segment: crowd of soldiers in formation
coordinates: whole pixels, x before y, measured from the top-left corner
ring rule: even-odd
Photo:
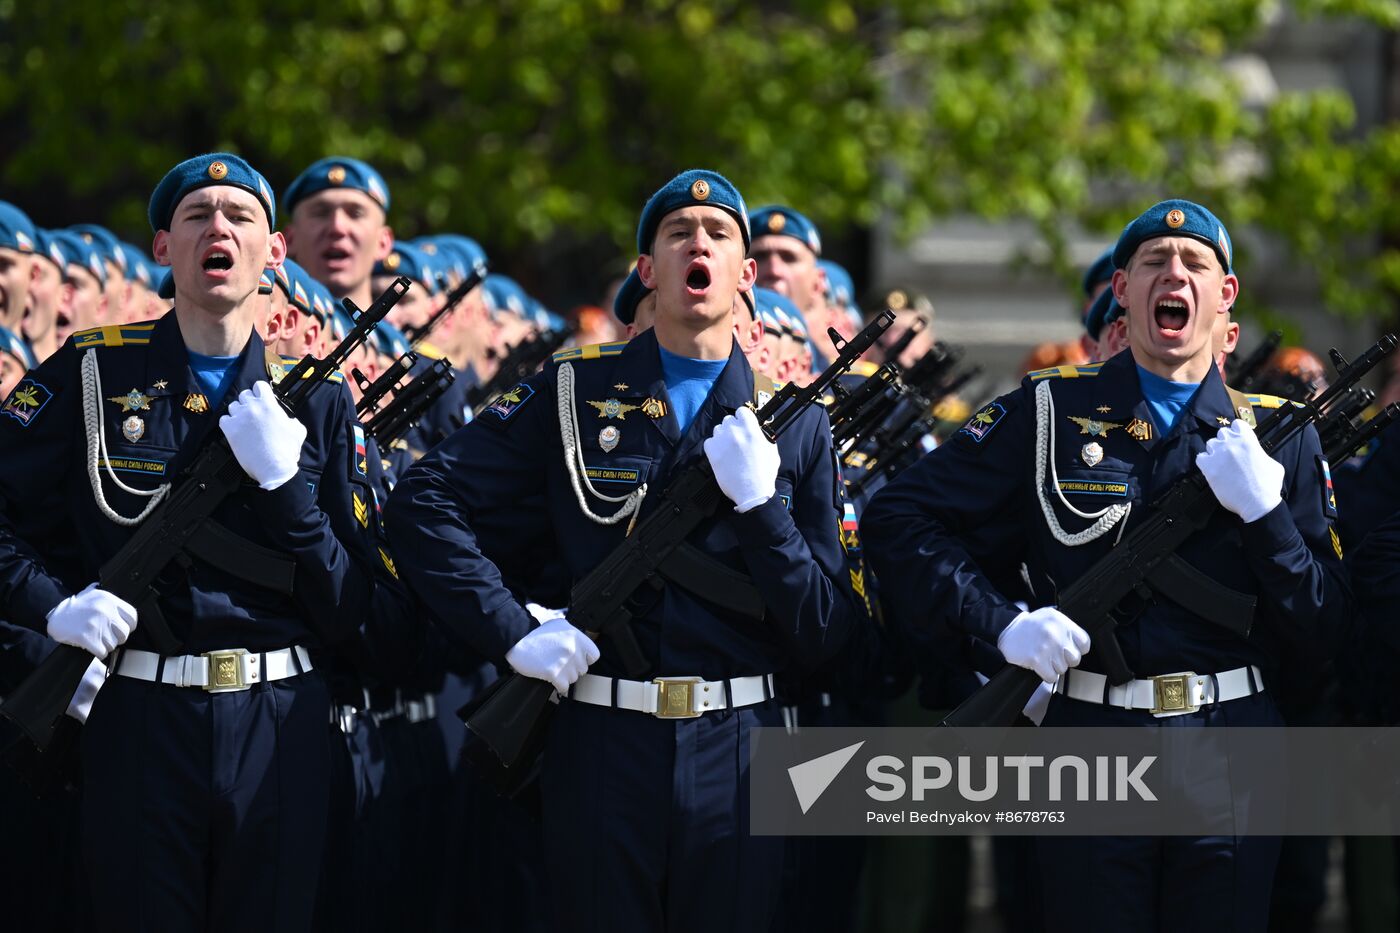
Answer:
[[[633,267],[597,302],[560,317],[506,276],[488,272],[484,249],[466,236],[443,234],[396,242],[389,231],[387,186],[363,163],[345,162],[328,198],[310,199],[290,222],[290,259],[263,275],[266,314],[257,327],[264,342],[284,357],[322,356],[355,326],[343,298],[362,309],[401,275],[413,282],[384,325],[344,364],[345,381],[380,453],[385,495],[408,465],[535,372],[559,349],[628,340],[650,327],[655,301]],[[317,925],[362,929],[545,929],[549,914],[529,898],[539,887],[540,832],[527,801],[499,799],[461,763],[462,727],[455,710],[495,678],[490,666],[448,664],[431,683],[378,684],[358,703],[338,703],[332,727],[344,740],[356,799],[343,812],[359,826],[355,834],[328,832],[350,847],[337,865],[354,887],[346,901],[347,885],[325,884]],[[893,310],[897,319],[865,361],[826,398],[847,493],[856,507],[967,420],[992,384],[1021,378],[1021,372],[990,377],[963,361],[963,351],[936,339],[937,324],[929,298],[896,288],[866,302],[867,310]],[[148,321],[167,313],[174,291],[168,270],[97,224],[41,230],[12,205],[0,202],[0,399],[75,333]],[[810,381],[866,321],[847,271],[823,255],[817,227],[798,211],[774,206],[751,215],[759,285],[734,304],[734,337],[753,370],[781,384]],[[31,804],[29,789],[8,779],[3,805],[16,839],[45,839],[40,849],[7,844],[0,880],[14,898],[62,906],[47,915],[55,927],[85,928],[95,908],[81,896],[73,847],[76,816],[69,785]],[[1278,335],[1252,335],[1253,354],[1236,354],[1241,327],[1226,315],[1218,327],[1216,353],[1227,382],[1239,389],[1301,399],[1326,386],[1327,366],[1306,348],[1280,346]],[[1031,348],[1023,371],[1104,360],[1127,347],[1123,315],[1109,288],[1114,268],[1107,253],[1084,276],[1079,339]],[[874,689],[844,696],[839,678],[780,701],[789,726],[887,722],[887,707],[909,693],[917,675],[907,664],[885,658]],[[836,929],[855,922],[860,887],[848,876],[832,884],[839,871],[860,871],[858,842],[825,851],[827,870],[792,886],[777,917],[780,929]],[[1274,890],[1277,929],[1310,929],[1322,899],[1320,840],[1299,840],[1287,847]],[[1280,695],[1280,704],[1303,722],[1375,720],[1378,712],[1341,693],[1329,671]],[[1011,929],[1035,929],[1037,921],[1018,880],[1028,885],[1018,840],[998,840],[998,904]],[[924,671],[916,692],[925,707],[948,708],[962,697]],[[33,665],[22,652],[10,652],[0,675],[0,695],[14,688]],[[1357,396],[1356,412],[1400,397],[1400,380],[1390,380],[1380,392]],[[948,929],[963,921],[963,910],[945,904],[936,911]],[[842,528],[849,552],[859,554],[855,515]],[[872,582],[861,594],[878,619],[878,595]],[[1365,529],[1345,530],[1343,541],[1357,542]],[[965,860],[960,843],[941,857]],[[888,894],[872,881],[867,897]],[[450,371],[461,391],[447,392]],[[434,371],[419,362],[442,361]]]

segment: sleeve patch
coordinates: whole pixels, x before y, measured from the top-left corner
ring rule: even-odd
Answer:
[[[488,415],[494,415],[503,421],[508,420],[518,412],[533,395],[535,391],[531,386],[521,383],[500,395],[482,412],[482,416]]]
[[[351,479],[368,479],[367,446],[365,432],[363,426],[357,423],[352,425]]]
[[[27,377],[18,384],[0,409],[0,413],[7,415],[20,422],[21,426],[28,427],[38,416],[54,395],[45,386]]]
[[[1317,460],[1321,489],[1323,510],[1326,517],[1330,519],[1337,519],[1338,513],[1335,492],[1328,462],[1324,457],[1318,455]]]
[[[958,433],[969,437],[976,443],[982,443],[992,431],[1006,415],[1006,408],[998,402],[992,402],[978,412],[962,427]]]

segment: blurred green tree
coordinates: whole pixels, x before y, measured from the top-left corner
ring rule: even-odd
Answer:
[[[1232,74],[1231,57],[1258,39],[1278,5],[1270,0],[767,0],[339,0],[227,0],[212,7],[173,0],[106,0],[102,3],[0,0],[0,190],[50,224],[67,217],[97,218],[141,242],[146,193],[169,164],[196,151],[225,148],[245,154],[281,188],[307,163],[332,151],[370,159],[391,181],[396,229],[405,234],[451,227],[511,251],[556,237],[605,238],[626,252],[643,198],[676,168],[704,164],[733,177],[755,204],[776,199],[799,205],[830,229],[867,224],[888,213],[904,233],[950,213],[1033,220],[1063,267],[1065,234],[1079,224],[1109,235],[1150,200],[1173,193],[1206,201],[1238,227],[1249,223],[1284,240],[1298,259],[1318,269],[1328,307],[1343,313],[1372,309],[1400,289],[1399,217],[1388,207],[1400,170],[1400,131],[1388,125],[1360,134],[1351,100],[1334,90],[1282,94],[1269,102],[1248,102]],[[1287,9],[1300,17],[1358,17],[1392,29],[1400,20],[1397,0],[1300,0]]]

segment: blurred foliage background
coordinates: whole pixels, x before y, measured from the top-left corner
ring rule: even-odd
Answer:
[[[1032,220],[1070,281],[1064,238],[1077,227],[1112,237],[1144,205],[1170,193],[1205,201],[1236,229],[1249,223],[1282,239],[1299,262],[1316,268],[1328,308],[1343,315],[1394,307],[1400,288],[1400,213],[1391,207],[1400,172],[1400,126],[1359,131],[1352,100],[1336,90],[1284,93],[1263,104],[1247,102],[1229,66],[1230,56],[1255,40],[1278,5],[1264,0],[773,0],[226,0],[214,5],[167,0],[0,0],[0,196],[20,204],[44,227],[97,220],[137,243],[145,242],[144,201],[167,167],[198,150],[229,149],[249,157],[281,190],[308,162],[332,152],[366,158],[386,174],[393,191],[392,223],[401,236],[448,229],[480,238],[500,268],[546,273],[551,256],[598,264],[627,255],[640,206],[655,187],[680,168],[707,165],[735,179],[751,205],[777,200],[797,205],[837,237],[888,216],[905,235],[950,213]],[[1389,31],[1400,23],[1396,0],[1298,0],[1288,13],[1309,18],[1362,17]]]

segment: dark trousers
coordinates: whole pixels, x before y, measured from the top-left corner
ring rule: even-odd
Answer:
[[[562,701],[548,737],[541,782],[548,887],[560,929],[610,931],[768,931],[780,892],[784,842],[781,838],[749,835],[748,729],[782,722],[777,707],[771,704],[680,720],[661,720],[645,714]]]
[[[1037,841],[1047,932],[1082,933],[1087,930],[1131,930],[1135,933],[1173,933],[1183,929],[1206,928],[1215,933],[1249,933],[1267,930],[1272,882],[1281,844],[1278,836],[1212,836],[1124,837],[1040,837]],[[1283,722],[1266,693],[1205,708],[1191,715],[1158,719],[1145,712],[1121,710],[1054,696],[1043,726],[1107,726],[1161,728],[1200,728],[1216,726],[1279,726]],[[1221,774],[1201,776],[1204,782],[1228,782],[1228,767],[1222,763]]]
[[[96,700],[83,735],[83,857],[95,904],[96,929],[103,931],[282,931],[300,933],[311,928],[326,825],[329,770],[327,728],[329,697],[322,679],[315,672],[223,695],[118,677],[109,678]]]

